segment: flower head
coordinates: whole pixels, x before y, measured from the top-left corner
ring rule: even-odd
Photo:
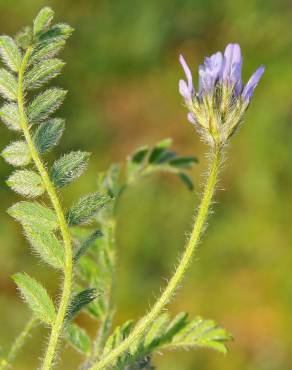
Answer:
[[[191,72],[182,54],[179,59],[185,73],[187,81],[183,80],[179,80],[179,91],[185,101],[186,105],[189,110],[188,116],[188,120],[198,127],[204,138],[206,140],[212,144],[225,144],[230,136],[234,133],[242,121],[244,113],[249,105],[251,99],[255,88],[264,72],[264,66],[260,66],[251,77],[244,87],[241,76],[243,60],[239,44],[230,44],[225,48],[224,56],[220,51],[204,59],[204,64],[199,66],[199,82],[198,91],[195,91]]]

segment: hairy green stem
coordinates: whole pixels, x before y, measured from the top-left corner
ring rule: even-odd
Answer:
[[[51,202],[57,216],[60,232],[62,236],[65,254],[65,258],[64,277],[62,293],[55,321],[52,325],[51,332],[47,349],[44,359],[42,367],[43,370],[47,370],[51,369],[54,359],[59,339],[62,332],[67,310],[69,305],[72,287],[73,269],[73,258],[72,243],[68,227],[63,210],[59,200],[58,195],[51,181],[45,166],[42,161],[35,147],[33,139],[30,132],[29,125],[25,111],[24,90],[24,76],[32,49],[30,46],[26,52],[22,61],[19,73],[18,90],[18,106],[20,118],[20,125],[29,148],[34,163],[42,179],[43,183]]]
[[[17,337],[14,341],[7,356],[7,358],[0,366],[0,370],[4,370],[8,369],[15,358],[18,352],[20,351],[24,344],[31,331],[37,322],[37,319],[33,316],[27,323],[22,331]]]
[[[197,248],[203,231],[205,226],[212,202],[213,197],[216,187],[217,180],[223,153],[222,152],[223,150],[220,146],[213,149],[211,156],[211,163],[208,174],[201,201],[197,211],[195,220],[192,232],[176,270],[160,297],[146,316],[140,320],[129,336],[117,347],[105,356],[91,366],[90,370],[100,370],[112,365],[117,358],[131,347],[140,338],[159,315],[164,307],[168,304],[183,279],[192,259],[194,252]]]

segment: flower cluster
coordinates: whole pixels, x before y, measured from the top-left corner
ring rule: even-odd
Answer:
[[[179,80],[179,92],[183,97],[189,111],[187,119],[197,127],[205,140],[212,145],[224,145],[230,136],[234,133],[241,123],[244,113],[249,105],[251,99],[255,88],[264,72],[264,66],[260,66],[254,73],[249,80],[246,85],[243,85],[241,74],[243,60],[239,44],[230,44],[225,49],[224,56],[220,51],[204,59],[204,64],[199,66],[199,84],[198,91],[194,89],[192,74],[183,56],[180,54],[180,62],[184,70],[186,76],[186,80]]]

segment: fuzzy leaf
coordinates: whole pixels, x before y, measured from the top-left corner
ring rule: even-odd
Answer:
[[[17,285],[19,289],[24,300],[26,301],[30,308],[37,317],[46,324],[52,324],[55,318],[56,314],[54,306],[52,301],[44,287],[37,281],[26,274],[18,273],[13,276],[13,279]]]
[[[102,195],[96,192],[85,196],[80,199],[76,204],[72,206],[70,210],[68,211],[66,216],[69,226],[74,226],[86,223],[101,209],[109,202],[111,201],[112,197]]]
[[[226,331],[218,326],[214,321],[201,319],[199,316],[192,320],[188,320],[186,313],[179,313],[173,320],[169,322],[169,318],[167,314],[162,314],[150,325],[146,333],[140,340],[130,347],[128,355],[121,355],[114,364],[119,369],[136,369],[137,364],[157,351],[172,349],[179,349],[203,347],[218,350],[219,352],[226,353],[227,349],[224,343],[228,341],[232,338]],[[119,344],[119,340],[113,338],[115,334],[119,329],[118,327],[109,340],[110,344],[107,350],[112,350]]]
[[[29,60],[29,64],[32,65],[38,63],[43,60],[47,59],[52,58],[58,54],[61,51],[65,44],[65,40],[61,39],[58,39],[48,42],[39,43],[34,49]]]
[[[14,191],[22,195],[29,197],[36,197],[41,195],[44,193],[45,189],[43,185],[41,177],[36,173],[30,170],[17,170],[9,177],[7,181],[7,185],[11,187]]]
[[[161,314],[153,323],[145,336],[144,342],[144,346],[148,348],[149,348],[149,352],[151,352],[151,349],[156,347],[159,343],[161,335],[163,334],[169,321],[169,315],[167,314]]]
[[[214,321],[210,320],[205,320],[199,317],[197,317],[186,324],[183,329],[178,332],[168,344],[164,345],[164,347],[173,348],[178,348],[197,347],[201,347],[213,349],[223,353],[228,352],[224,343],[230,340],[231,336],[224,329],[219,327]]]
[[[31,226],[25,225],[23,226],[25,234],[35,252],[41,257],[43,261],[55,268],[59,269],[63,269],[64,265],[64,250],[61,244],[53,232],[49,231],[43,231]]]
[[[25,87],[28,89],[36,89],[40,87],[58,75],[63,67],[65,63],[58,59],[51,59],[42,61],[34,66],[25,76]]]
[[[43,32],[47,30],[50,25],[52,21],[54,16],[54,12],[51,8],[47,7],[44,7],[44,8],[40,10],[34,21],[33,29],[34,35],[38,35],[41,32]]]
[[[35,202],[22,201],[15,204],[8,209],[8,214],[14,218],[18,221],[23,225],[27,225],[36,228],[40,231],[50,231],[56,229],[58,226],[57,218],[54,212],[50,209]]]
[[[0,72],[0,92],[3,97],[4,98],[13,101],[17,100],[17,91],[18,87],[16,78],[9,72],[1,67]]]
[[[133,326],[134,322],[131,320],[125,322],[122,326],[118,326],[114,331],[111,336],[110,335],[104,347],[103,355],[107,354],[108,353],[113,349],[117,347],[129,334]]]
[[[90,154],[86,152],[76,151],[78,152],[72,152],[63,156],[59,160],[55,161],[50,171],[50,177],[55,186],[60,188],[66,186],[74,180],[81,176],[85,169],[87,165]]]
[[[64,130],[65,126],[64,120],[56,118],[45,122],[40,125],[37,129],[34,136],[34,141],[37,151],[42,154],[46,152],[56,145],[57,145],[60,140]]]
[[[28,109],[28,117],[30,124],[34,124],[39,123],[47,119],[52,113],[59,108],[63,101],[66,95],[67,91],[57,88],[51,88],[40,94],[33,100]]]
[[[2,152],[1,154],[4,159],[10,164],[16,166],[25,166],[29,164],[31,160],[31,156],[29,148],[25,141],[16,141],[7,146]]]
[[[112,164],[108,170],[104,173],[100,174],[99,179],[99,187],[100,191],[108,194],[111,198],[117,197],[120,192],[122,187],[119,181],[119,178],[121,170],[121,166],[118,164]]]
[[[38,38],[40,42],[47,42],[45,43],[51,42],[57,40],[66,40],[71,35],[73,31],[72,27],[66,24],[62,23],[53,26],[47,31],[40,34],[39,34]]]
[[[21,31],[16,34],[15,39],[16,42],[19,47],[25,50],[26,49],[32,44],[33,40],[33,34],[32,27],[28,26],[25,26]]]
[[[84,354],[89,354],[91,351],[91,341],[86,332],[76,324],[71,324],[67,327],[66,332],[66,338],[69,343],[78,351]]]
[[[96,299],[97,296],[96,289],[92,288],[90,288],[82,291],[76,294],[73,297],[70,304],[66,317],[68,321],[70,321],[87,305],[91,302]]]
[[[79,260],[87,251],[98,238],[102,237],[102,235],[101,231],[97,230],[96,230],[82,243],[76,252],[74,256],[74,260],[75,262]]]
[[[0,36],[0,54],[4,63],[14,72],[18,72],[21,64],[21,59],[22,59],[20,51],[17,45],[11,37],[3,35],[5,36]]]
[[[21,131],[19,113],[17,104],[13,103],[8,103],[10,104],[4,104],[2,108],[0,110],[0,117],[4,124],[10,129],[14,131]]]

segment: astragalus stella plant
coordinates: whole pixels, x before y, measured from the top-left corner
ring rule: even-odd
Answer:
[[[9,208],[8,213],[20,223],[33,252],[45,263],[58,271],[63,278],[59,296],[54,302],[40,282],[25,273],[16,273],[13,278],[22,296],[32,311],[32,317],[12,345],[10,351],[2,355],[0,366],[1,370],[12,368],[16,356],[36,326],[45,325],[49,334],[39,368],[45,370],[53,369],[59,360],[58,351],[63,342],[67,342],[84,356],[83,364],[77,364],[75,369],[115,369],[124,370],[153,369],[152,356],[157,351],[161,352],[173,349],[204,347],[226,352],[225,342],[232,337],[214,322],[197,317],[189,319],[186,313],[181,313],[172,318],[165,308],[182,282],[204,230],[212,202],[224,153],[231,137],[238,128],[249,105],[254,90],[264,70],[261,66],[244,86],[241,78],[242,58],[239,45],[235,44],[228,45],[223,55],[219,52],[205,59],[204,65],[199,67],[199,88],[195,90],[191,71],[181,55],[180,60],[188,81],[179,81],[179,89],[188,110],[188,119],[197,129],[201,137],[209,147],[209,167],[200,202],[196,211],[193,229],[175,271],[160,296],[146,315],[136,322],[131,320],[116,328],[111,328],[115,311],[113,288],[116,264],[115,219],[116,203],[127,187],[142,178],[158,171],[165,171],[178,175],[191,191],[193,183],[186,172],[197,160],[192,156],[179,156],[170,149],[171,139],[164,140],[151,147],[141,147],[127,159],[125,166],[115,164],[99,176],[99,185],[95,192],[82,197],[66,211],[60,200],[60,191],[81,175],[87,166],[89,153],[77,151],[63,155],[51,165],[46,163],[45,154],[59,143],[65,127],[64,120],[52,117],[64,100],[66,93],[63,89],[51,87],[35,93],[61,72],[64,64],[57,56],[72,32],[72,28],[64,23],[52,24],[53,11],[46,7],[39,12],[31,27],[25,27],[15,38],[0,36],[0,53],[6,68],[0,69],[0,91],[5,101],[0,110],[1,119],[5,125],[20,136],[2,151],[2,157],[10,164],[18,168],[9,177],[6,183],[17,193],[29,199],[18,202]],[[92,338],[74,320],[81,311],[90,316],[97,326],[96,335]]]

